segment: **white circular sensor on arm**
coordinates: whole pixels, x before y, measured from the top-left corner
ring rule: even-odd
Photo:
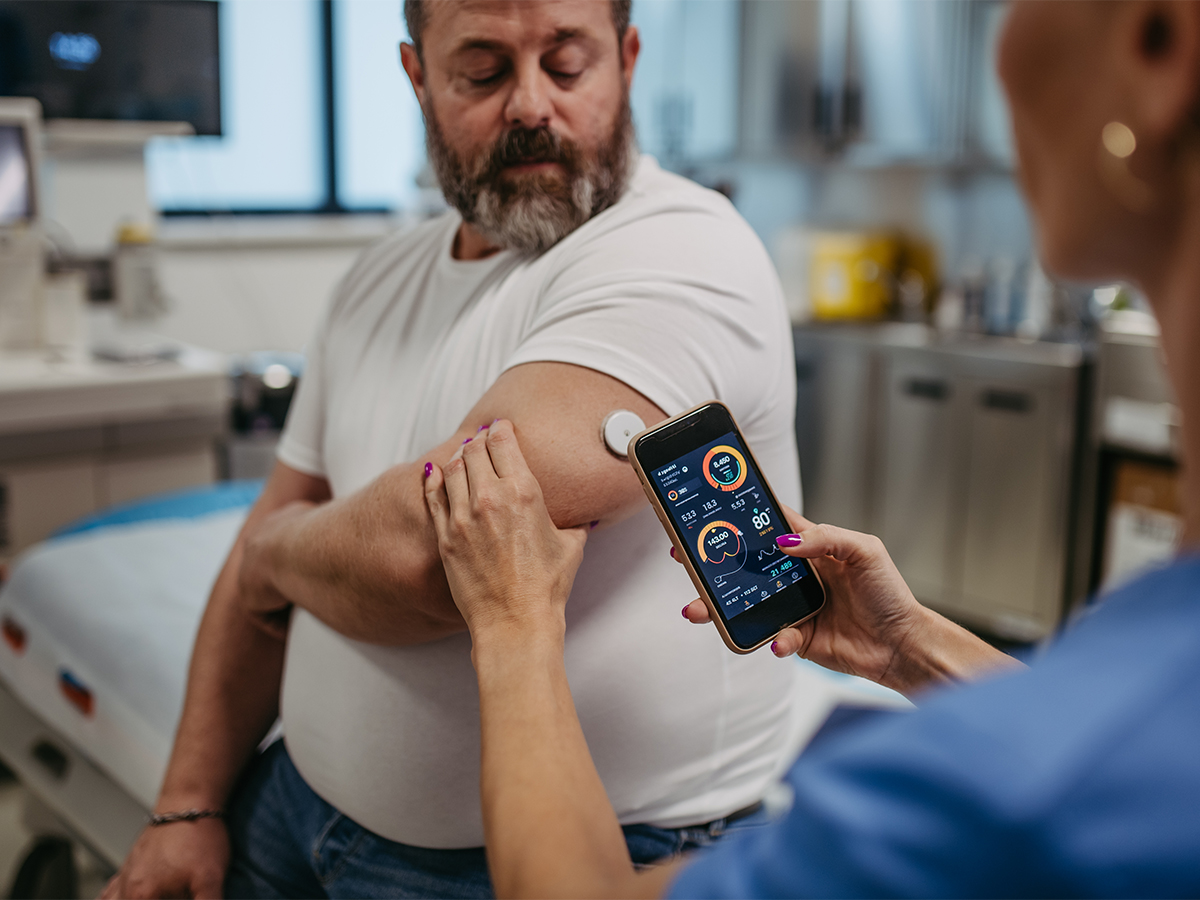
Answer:
[[[611,453],[619,458],[624,459],[628,458],[628,446],[631,439],[645,429],[645,424],[639,416],[629,410],[617,410],[612,412],[604,419],[601,429],[604,442]]]

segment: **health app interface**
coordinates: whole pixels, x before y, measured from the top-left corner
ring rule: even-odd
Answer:
[[[805,570],[800,561],[787,556],[778,549],[774,538],[784,532],[781,512],[773,508],[769,496],[748,464],[743,447],[732,432],[651,472],[665,507],[688,546],[697,569],[709,585],[727,621],[746,611],[805,576]]]

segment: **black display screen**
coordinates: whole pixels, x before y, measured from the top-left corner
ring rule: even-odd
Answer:
[[[727,619],[733,619],[807,574],[800,562],[781,553],[774,538],[786,533],[781,514],[747,461],[745,449],[735,433],[730,432],[650,473],[680,534],[688,539],[688,547]]]
[[[45,118],[188,122],[202,135],[221,135],[218,4],[215,0],[0,0],[0,96],[30,96],[40,100]]]
[[[819,610],[824,601],[824,590],[806,560],[787,556],[778,547],[775,539],[791,530],[727,409],[715,402],[688,413],[638,438],[632,448],[645,479],[669,518],[671,527],[704,585],[729,637],[739,650],[751,649],[773,634]]]

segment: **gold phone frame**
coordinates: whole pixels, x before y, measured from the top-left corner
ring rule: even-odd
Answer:
[[[725,411],[753,464],[771,498],[779,502],[727,405],[716,399],[695,406],[640,432],[630,440],[628,458],[656,515],[672,540],[677,560],[682,563],[709,612],[710,617],[727,647],[736,654],[745,655],[753,652],[775,639],[782,630],[800,625],[816,616],[824,607],[828,598],[827,590],[814,565],[807,566],[821,588],[822,601],[818,608],[794,622],[783,626],[780,630],[748,648],[739,647],[731,637],[722,616],[718,613],[708,585],[694,567],[690,555],[681,544],[676,528],[655,492],[635,451],[637,442],[644,437],[668,427],[680,420],[708,407],[719,406]]]

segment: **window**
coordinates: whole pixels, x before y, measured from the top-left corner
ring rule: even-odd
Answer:
[[[348,208],[411,208],[415,203],[417,190],[415,180],[425,161],[423,124],[420,109],[400,62],[399,43],[408,39],[401,11],[401,0],[341,0],[334,5],[334,80],[336,95],[338,187],[341,204]]]
[[[165,210],[313,209],[325,203],[323,116],[321,3],[317,0],[222,0],[220,20],[223,137],[160,138],[150,142],[146,157],[148,190],[155,207]]]

